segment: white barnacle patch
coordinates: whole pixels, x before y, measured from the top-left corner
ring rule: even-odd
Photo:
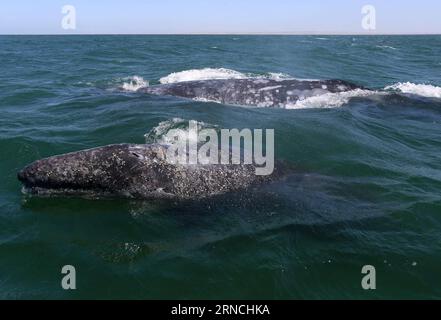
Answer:
[[[255,85],[256,84],[266,84],[270,82],[269,80],[262,79],[258,79],[253,81]]]
[[[318,89],[314,89],[309,92],[309,94],[305,94],[306,97],[311,96],[317,96],[329,93],[329,91],[322,89],[316,88]]]
[[[264,102],[261,102],[256,105],[259,107],[270,107],[274,104],[272,102],[268,101]]]
[[[268,91],[278,89],[283,87],[280,85],[276,86],[272,86],[264,87],[258,90],[261,91]]]

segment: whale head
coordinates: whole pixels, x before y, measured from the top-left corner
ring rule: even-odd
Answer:
[[[23,183],[23,191],[28,194],[41,195],[74,195],[95,197],[106,196],[156,198],[161,195],[166,196],[167,184],[167,171],[164,162],[166,147],[162,145],[142,145],[121,144],[102,147],[51,157],[33,162],[18,173],[18,179]]]

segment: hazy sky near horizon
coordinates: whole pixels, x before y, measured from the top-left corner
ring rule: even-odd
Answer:
[[[422,0],[418,1],[404,0],[254,0],[91,0],[17,0],[13,1],[3,0],[0,4],[0,34],[72,34],[131,33],[135,34],[154,33],[306,33],[441,33],[441,2],[437,0]],[[363,17],[361,9],[365,5],[373,5],[376,10],[376,30],[370,31],[363,30],[361,22]],[[63,30],[61,22],[63,18],[62,9],[63,5],[73,5],[76,10],[76,30]]]

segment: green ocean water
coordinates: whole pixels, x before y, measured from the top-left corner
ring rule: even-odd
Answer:
[[[161,299],[358,299],[441,298],[441,36],[14,36],[0,36],[0,293],[0,299]],[[91,200],[72,198],[30,198],[23,195],[16,174],[23,166],[43,157],[115,143],[143,143],[145,134],[156,128],[171,128],[189,119],[224,128],[275,128],[276,158],[296,166],[296,172],[283,180],[251,193],[226,195],[220,198],[177,205],[128,200]],[[331,95],[293,107],[280,109],[244,107],[141,94],[134,91],[138,87],[171,80],[178,81],[219,75],[319,79],[343,79],[377,90],[376,94]],[[74,265],[77,273],[77,290],[65,291],[60,285],[63,265]],[[377,290],[365,291],[361,286],[363,265],[372,265],[376,267]]]

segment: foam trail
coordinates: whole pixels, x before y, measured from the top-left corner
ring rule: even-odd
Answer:
[[[399,83],[389,86],[385,87],[385,90],[391,90],[398,91],[402,93],[418,95],[424,97],[426,97],[441,98],[441,87],[425,84],[415,84],[410,82],[407,82],[403,83]]]

